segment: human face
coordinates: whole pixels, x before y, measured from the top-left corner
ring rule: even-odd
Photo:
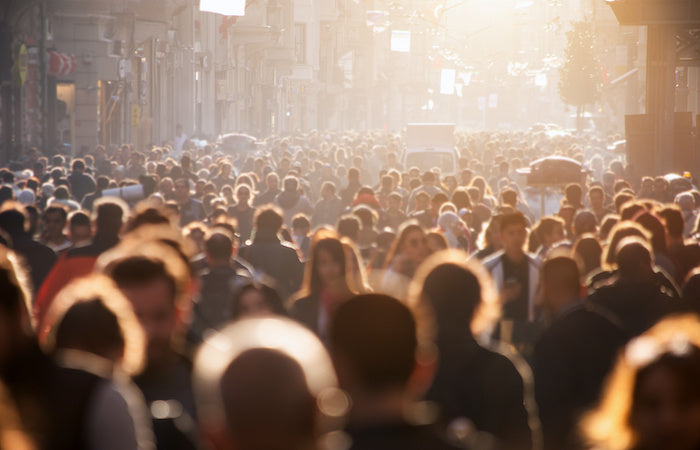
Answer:
[[[700,447],[700,400],[684,397],[677,375],[667,367],[660,365],[643,376],[638,387],[638,393],[632,413],[631,424],[639,439],[638,448],[646,449],[691,450]]]
[[[66,222],[59,213],[49,213],[45,214],[43,222],[46,234],[50,237],[57,237],[61,235],[65,226]]]
[[[513,224],[508,226],[500,232],[501,241],[502,241],[504,249],[508,254],[521,254],[525,251],[523,250],[527,236],[527,232],[524,226],[516,224]]]
[[[552,231],[552,232],[544,236],[545,240],[544,244],[547,246],[550,246],[554,244],[565,239],[564,228],[562,225],[556,225]]]
[[[239,318],[262,317],[273,315],[274,313],[268,304],[261,292],[256,289],[248,289],[238,298],[240,311]]]
[[[428,249],[426,239],[424,233],[418,230],[410,231],[404,241],[402,251],[403,256],[410,261],[419,264],[427,255]]]
[[[589,194],[591,205],[593,209],[600,209],[603,207],[604,195],[598,191],[594,191]]]
[[[175,197],[177,200],[182,201],[186,200],[189,196],[189,186],[184,182],[178,182],[174,184],[175,191],[174,189]]]
[[[92,236],[91,227],[86,225],[79,225],[77,226],[72,226],[70,229],[70,236],[71,242],[76,243],[85,242],[90,240]]]
[[[343,275],[341,263],[333,258],[330,252],[320,249],[316,256],[316,269],[323,286],[328,286],[336,282],[341,279]]]
[[[121,289],[132,305],[135,313],[146,335],[147,341],[147,358],[149,362],[160,361],[169,351],[172,336],[175,330],[176,316],[172,288],[165,279],[156,279],[150,282],[123,287]]]

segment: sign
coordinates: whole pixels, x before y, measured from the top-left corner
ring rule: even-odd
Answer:
[[[200,6],[199,10],[202,12],[209,12],[229,16],[244,16],[245,12],[246,0],[200,0]]]
[[[392,30],[391,39],[391,50],[397,52],[401,52],[406,53],[410,52],[411,44],[411,31],[404,31]]]
[[[140,125],[140,119],[141,107],[138,105],[132,105],[131,108],[131,126],[134,127],[139,127]]]
[[[20,85],[24,85],[27,77],[28,63],[28,54],[26,46],[22,44],[19,49],[18,54],[18,73],[20,81]]]
[[[455,81],[456,71],[453,69],[442,69],[441,76],[440,93],[446,95],[454,95],[455,89]]]

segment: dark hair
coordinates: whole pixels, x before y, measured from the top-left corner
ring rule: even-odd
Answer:
[[[96,298],[91,300],[80,302],[73,305],[66,311],[56,328],[55,343],[57,349],[75,349],[84,351],[108,358],[123,351],[125,344],[125,340],[117,316],[103,302],[101,298]]]
[[[504,231],[508,227],[514,225],[521,226],[527,229],[527,221],[522,213],[518,211],[514,212],[503,214],[500,225],[500,231]]]
[[[111,268],[110,273],[111,277],[120,289],[131,286],[147,284],[159,280],[164,280],[168,285],[172,294],[173,307],[175,305],[176,297],[176,282],[175,278],[168,270],[164,262],[156,258],[152,258],[140,256],[127,256],[126,258],[116,261]]]
[[[75,159],[72,163],[72,170],[75,171],[81,171],[85,170],[85,164],[83,160],[81,159]]]
[[[257,210],[256,212],[254,221],[256,230],[269,233],[278,233],[283,224],[283,216],[276,207],[266,206]]]
[[[217,229],[219,230],[212,231],[205,237],[205,251],[208,256],[214,260],[219,261],[228,261],[231,257],[233,253],[233,245],[234,241],[232,237],[222,229]]]
[[[360,222],[359,218],[353,215],[348,215],[344,215],[338,220],[337,227],[338,234],[342,237],[347,237],[354,241],[358,240],[357,239],[360,228]]]
[[[234,294],[232,303],[231,316],[233,320],[240,318],[242,312],[240,300],[245,294],[251,291],[255,291],[261,294],[267,305],[276,315],[287,316],[287,311],[285,308],[277,290],[268,284],[257,281],[251,281],[242,285]]]
[[[44,212],[44,217],[45,217],[49,214],[57,214],[60,216],[61,220],[66,221],[68,216],[66,208],[62,206],[56,205],[52,205],[48,207],[47,207],[45,211]]]
[[[310,229],[311,223],[309,219],[306,215],[302,213],[297,213],[292,219],[292,229]]]
[[[277,350],[269,348],[253,348],[243,352],[232,361],[222,375],[220,383],[227,427],[232,440],[242,449],[283,448],[302,448],[315,438],[316,410],[315,399],[309,390],[303,369],[295,359]]]
[[[579,268],[575,260],[568,256],[557,256],[546,259],[542,265],[541,272],[541,277],[543,282],[557,287],[562,290],[566,290],[570,294],[578,297],[581,285]]]
[[[588,233],[581,236],[574,245],[573,250],[573,254],[580,259],[583,265],[584,276],[601,267],[602,251],[602,247],[597,238],[592,234]]]
[[[517,193],[514,189],[510,188],[506,188],[501,194],[501,198],[503,203],[509,205],[513,207],[515,207],[517,203]]]
[[[667,206],[657,212],[657,213],[663,220],[665,227],[670,237],[682,238],[685,226],[682,213],[677,206]]]
[[[341,304],[337,309],[331,321],[329,341],[332,355],[337,358],[341,358],[347,363],[347,367],[362,389],[371,392],[381,392],[387,389],[405,386],[413,372],[417,347],[416,322],[409,308],[391,296],[379,294],[366,294],[357,296]]]

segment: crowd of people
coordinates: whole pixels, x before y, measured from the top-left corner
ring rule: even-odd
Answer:
[[[189,141],[143,149],[98,146],[82,155],[43,155],[33,147],[0,171],[0,431],[0,449],[235,449],[239,450],[390,449],[700,449],[700,256],[700,194],[689,177],[632,177],[619,154],[606,152],[605,141],[591,136],[554,136],[534,131],[457,133],[457,171],[402,166],[403,136],[384,132],[311,133],[264,139],[253,152],[231,152],[212,143],[199,148]],[[578,181],[533,190],[517,170],[544,156],[562,156],[581,163],[586,175]]]

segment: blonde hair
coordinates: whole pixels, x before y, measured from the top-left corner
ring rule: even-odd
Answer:
[[[694,315],[688,314],[664,319],[640,336],[629,342],[618,357],[616,364],[608,379],[598,406],[583,416],[580,425],[582,435],[592,446],[600,446],[609,450],[620,450],[632,448],[638,445],[638,438],[631,424],[631,419],[634,409],[634,395],[640,371],[659,361],[663,356],[670,355],[684,357],[700,351],[700,319]]]

